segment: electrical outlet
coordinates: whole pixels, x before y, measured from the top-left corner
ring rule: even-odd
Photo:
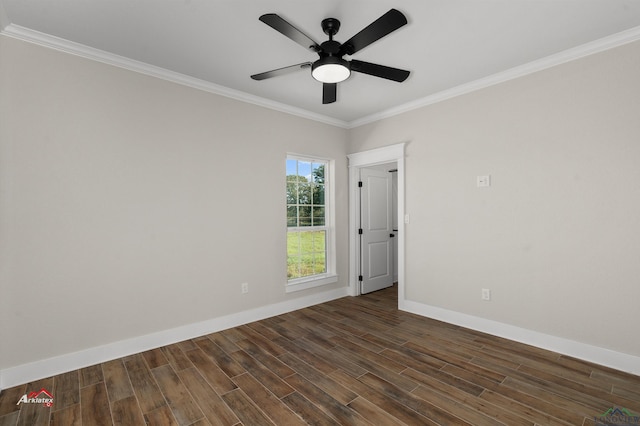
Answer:
[[[242,283],[241,286],[241,293],[244,294],[248,293],[249,291],[249,284],[247,283]]]
[[[489,289],[482,289],[481,296],[482,300],[489,301],[491,300],[491,290]]]
[[[477,187],[490,187],[491,185],[491,176],[489,175],[484,175],[482,176],[477,176]]]

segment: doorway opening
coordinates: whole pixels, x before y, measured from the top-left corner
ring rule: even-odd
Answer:
[[[407,219],[404,209],[404,152],[405,142],[385,147],[356,153],[348,155],[349,163],[349,215],[350,239],[349,260],[350,264],[349,291],[352,296],[357,296],[363,293],[361,284],[364,277],[362,266],[362,260],[364,255],[379,259],[384,259],[383,254],[387,251],[394,253],[391,262],[384,265],[378,264],[366,272],[374,276],[392,273],[392,283],[397,281],[399,309],[403,307],[405,297],[404,266],[404,226]],[[363,204],[360,193],[359,183],[363,173],[369,175],[372,170],[383,170],[390,179],[392,183],[390,199],[395,198],[395,205],[392,204],[389,215],[391,219],[391,226],[389,234],[395,234],[391,237],[392,244],[383,242],[375,243],[370,254],[369,248],[365,248],[366,240],[362,241],[360,230],[362,224],[361,215]],[[383,221],[384,215],[377,214],[374,219],[378,228]],[[380,186],[383,181],[381,176],[377,182]],[[394,184],[396,189],[394,198],[393,193]]]

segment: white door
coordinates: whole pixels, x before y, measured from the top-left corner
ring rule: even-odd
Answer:
[[[389,172],[385,170],[367,169],[361,169],[361,227],[362,231],[361,240],[361,273],[362,277],[361,292],[363,294],[389,287],[393,285],[393,265],[392,260],[393,256],[392,203],[392,180]]]

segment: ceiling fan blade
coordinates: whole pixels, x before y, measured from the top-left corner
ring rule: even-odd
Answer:
[[[337,83],[323,83],[323,104],[327,104],[335,102],[337,98]]]
[[[305,48],[316,52],[320,49],[317,43],[312,39],[301,31],[296,28],[277,14],[271,13],[260,16],[259,20],[263,22],[282,34],[299,44]]]
[[[310,62],[306,62],[304,63],[298,64],[285,67],[265,72],[257,74],[251,75],[251,78],[255,80],[262,80],[291,73],[296,71],[310,67],[313,64]]]
[[[341,53],[351,55],[378,40],[408,23],[406,17],[399,11],[395,9],[390,9],[389,11],[341,45]]]
[[[372,63],[355,60],[351,60],[350,65],[351,71],[354,71],[374,76],[391,80],[398,82],[402,82],[406,80],[410,74],[410,71],[400,69]]]

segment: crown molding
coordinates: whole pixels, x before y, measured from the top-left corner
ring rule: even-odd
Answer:
[[[640,40],[640,26],[638,26],[549,56],[461,85],[436,93],[399,106],[352,121],[347,124],[349,129],[357,127],[417,109],[508,81],[591,55]]]
[[[519,66],[467,83],[373,114],[348,122],[246,93],[158,67],[80,44],[13,24],[8,24],[0,32],[3,35],[100,62],[222,96],[341,128],[350,129],[391,117],[521,77],[597,53],[640,40],[640,26],[629,29]],[[0,7],[0,18],[3,11]]]
[[[200,90],[285,113],[342,128],[347,128],[349,123],[344,121],[253,95],[179,73],[97,49],[17,25],[9,23],[0,33],[6,36],[81,57],[154,77]]]

